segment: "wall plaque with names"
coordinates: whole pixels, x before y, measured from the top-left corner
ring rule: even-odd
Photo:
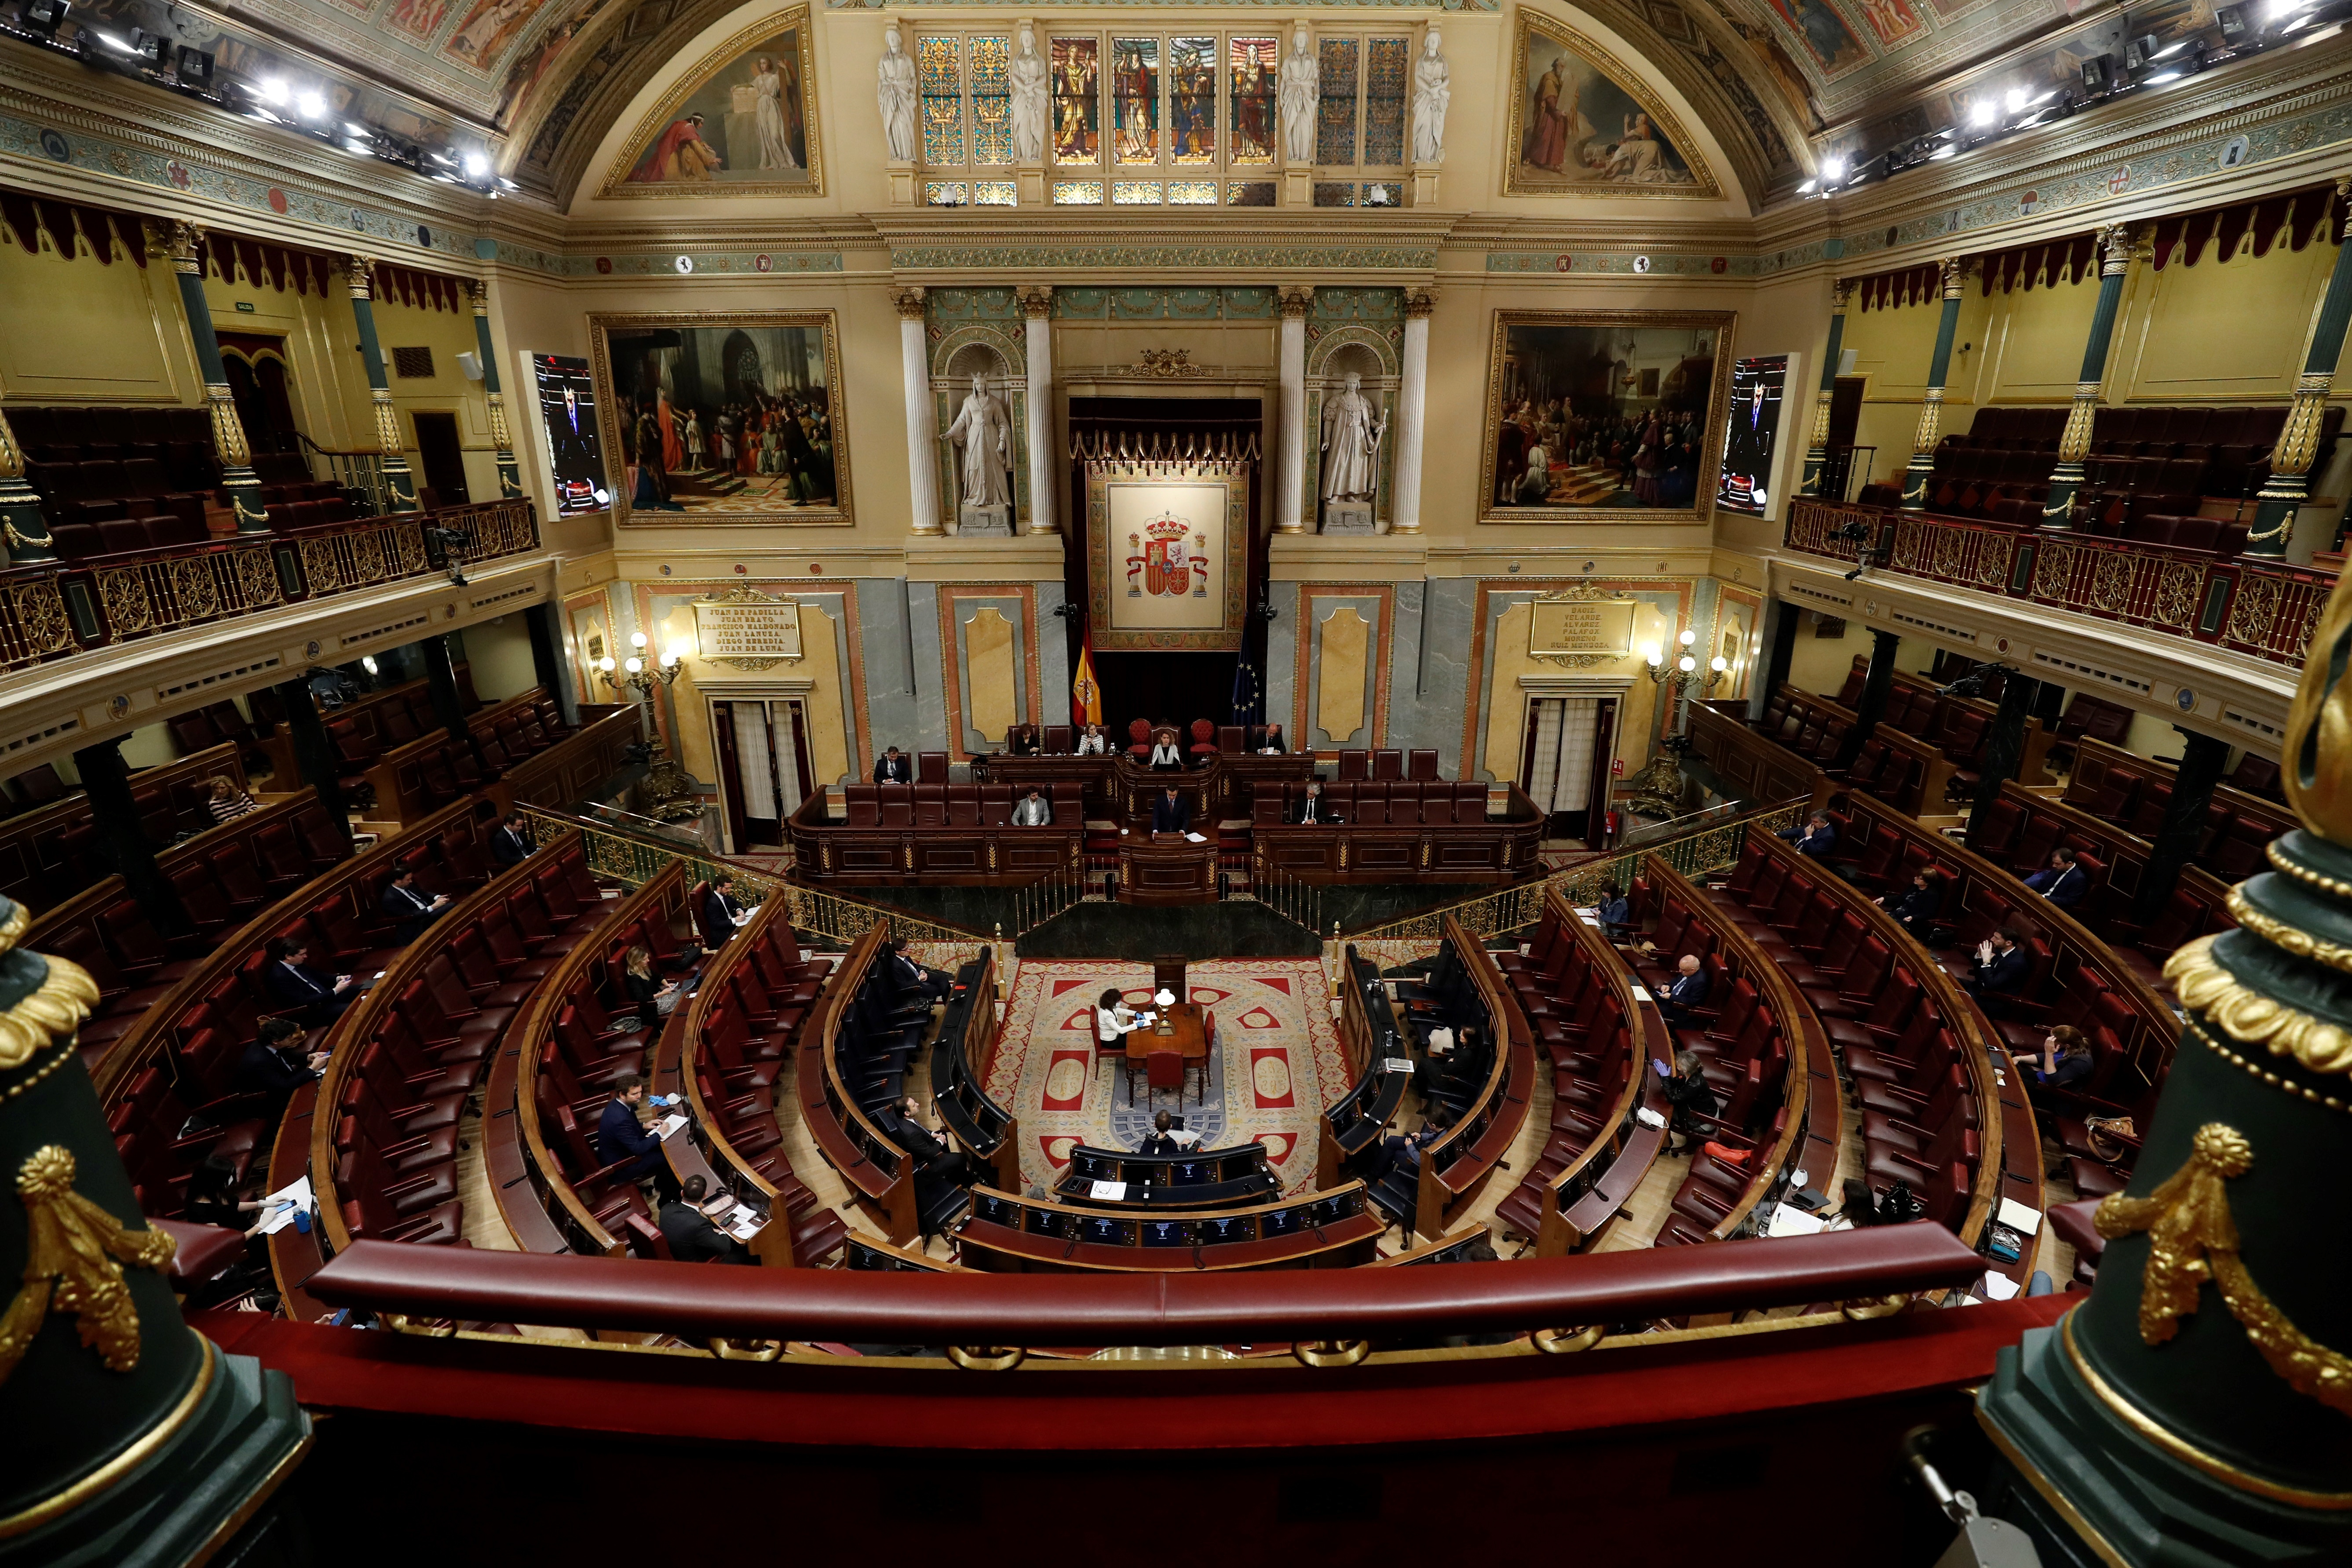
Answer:
[[[750,589],[740,589],[723,598],[694,601],[698,652],[701,658],[755,672],[782,664],[799,662],[803,656],[799,603],[794,600],[774,598]]]
[[[1536,658],[1594,660],[1623,658],[1633,651],[1635,603],[1629,600],[1574,597],[1546,597],[1530,602],[1529,655]]]

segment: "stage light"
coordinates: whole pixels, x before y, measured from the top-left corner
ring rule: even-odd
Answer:
[[[259,93],[266,102],[282,107],[289,101],[291,95],[289,86],[282,78],[265,78],[259,85]]]
[[[1808,179],[1797,188],[1797,194],[1803,195],[1813,193],[1817,187],[1817,181]]]
[[[174,73],[177,83],[183,89],[203,90],[212,88],[215,57],[212,53],[183,46],[176,50]]]
[[[1969,121],[1972,127],[1988,127],[1994,123],[1998,111],[1994,102],[1989,99],[1979,101],[1970,108]]]
[[[1847,165],[1843,158],[1832,158],[1824,161],[1821,167],[1821,178],[1825,183],[1841,181],[1846,173]]]
[[[465,171],[470,179],[479,181],[489,175],[490,164],[486,156],[479,152],[470,152],[466,155],[464,162]]]
[[[2028,106],[2028,96],[2022,89],[2012,89],[2007,94],[2004,100],[2004,107],[2011,115],[2021,114]]]
[[[20,16],[21,24],[29,31],[53,38],[71,10],[70,0],[32,0],[23,9]]]
[[[316,90],[305,90],[297,97],[295,105],[298,113],[305,120],[315,120],[322,117],[327,111],[327,104],[324,96]]]
[[[93,30],[92,36],[96,37],[100,43],[118,52],[127,55],[134,52],[131,44],[119,37],[103,31]]]

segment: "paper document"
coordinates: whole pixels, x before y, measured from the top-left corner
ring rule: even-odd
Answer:
[[[1127,1184],[1122,1181],[1106,1181],[1097,1180],[1091,1184],[1089,1197],[1098,1200],[1116,1201],[1124,1199],[1127,1193]]]
[[[1636,1113],[1637,1119],[1644,1125],[1654,1129],[1665,1127],[1667,1121],[1666,1117],[1654,1109],[1645,1106],[1637,1108]]]
[[[1383,1058],[1382,1070],[1388,1072],[1402,1072],[1409,1075],[1413,1071],[1414,1064],[1409,1057]]]
[[[1782,1237],[1818,1234],[1823,1228],[1825,1222],[1817,1216],[1806,1212],[1792,1204],[1783,1203],[1776,1208],[1766,1232],[1768,1237]]]
[[[2018,1232],[2022,1237],[2031,1238],[2038,1234],[2042,1220],[2041,1212],[2005,1197],[2000,1202],[1997,1215],[1998,1222]]]
[[[1981,1282],[1981,1292],[1989,1301],[1997,1301],[2009,1300],[2018,1295],[2021,1288],[2015,1281],[2002,1274],[1988,1270]]]
[[[1632,987],[1632,992],[1633,998],[1637,1003],[1654,1001],[1653,996],[1645,988],[1637,984]]]
[[[310,1179],[306,1175],[277,1192],[265,1196],[260,1223],[262,1234],[274,1234],[294,1224],[298,1216],[311,1211],[315,1207],[315,1198]]]
[[[672,1114],[654,1125],[654,1134],[658,1139],[666,1139],[687,1125],[688,1118],[683,1114]]]
[[[729,1233],[740,1241],[748,1241],[761,1230],[762,1225],[758,1212],[747,1206],[738,1205],[723,1223]]]
[[[1187,842],[1198,843],[1206,841],[1205,836],[1197,832],[1188,831],[1184,835]]]
[[[1191,1148],[1197,1147],[1201,1141],[1201,1135],[1198,1132],[1189,1129],[1179,1129],[1172,1131],[1166,1135],[1181,1148]]]

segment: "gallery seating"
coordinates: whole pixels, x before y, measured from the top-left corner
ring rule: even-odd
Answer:
[[[1330,1186],[1341,1180],[1343,1169],[1367,1170],[1374,1160],[1413,1076],[1412,1057],[1377,965],[1349,944],[1344,952],[1346,982],[1341,986],[1339,1037],[1352,1081],[1347,1094],[1324,1112],[1318,1136],[1318,1186]]]
[[[0,821],[0,895],[49,912],[108,879],[112,870],[100,847],[99,829],[86,794],[60,789],[42,804]],[[224,774],[243,791],[251,789],[236,747],[222,743],[205,751],[131,773],[130,786],[142,836],[157,851],[213,829],[215,822],[207,806],[210,778]]]
[[[1400,984],[1397,995],[1427,1057],[1428,1031],[1441,1025],[1454,1030],[1454,1051],[1426,1065],[1421,1085],[1425,1115],[1441,1113],[1444,1129],[1423,1152],[1417,1178],[1391,1170],[1373,1196],[1410,1237],[1437,1238],[1471,1205],[1495,1173],[1525,1124],[1536,1070],[1535,1045],[1528,1020],[1493,958],[1449,914],[1442,917],[1443,944],[1429,982]]]
[[[1359,1182],[1248,1208],[1200,1212],[1110,1213],[981,1187],[972,1194],[971,1210],[955,1228],[965,1265],[986,1271],[1058,1272],[1110,1270],[1149,1271],[1344,1266],[1371,1262],[1384,1222]]]

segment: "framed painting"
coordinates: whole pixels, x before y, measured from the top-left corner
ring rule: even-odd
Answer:
[[[1228,651],[1241,647],[1247,560],[1249,493],[1255,466],[1247,462],[1136,463],[1105,457],[1087,462],[1089,619],[1097,650]]]
[[[852,522],[850,476],[835,316],[834,311],[591,315],[593,367],[615,524],[638,527],[723,523],[842,526]]]
[[[1730,360],[1725,353],[1737,316],[1729,312],[1601,312],[1498,310],[1494,319],[1482,455],[1480,518],[1485,522],[1705,521],[1712,511],[1724,434]]]
[[[1506,194],[1720,197],[1720,189],[1677,119],[1620,61],[1581,33],[1522,7],[1517,14],[1504,187]]]
[[[824,191],[814,54],[807,5],[769,16],[729,38],[677,83],[635,129],[598,193],[604,198],[822,195]]]

